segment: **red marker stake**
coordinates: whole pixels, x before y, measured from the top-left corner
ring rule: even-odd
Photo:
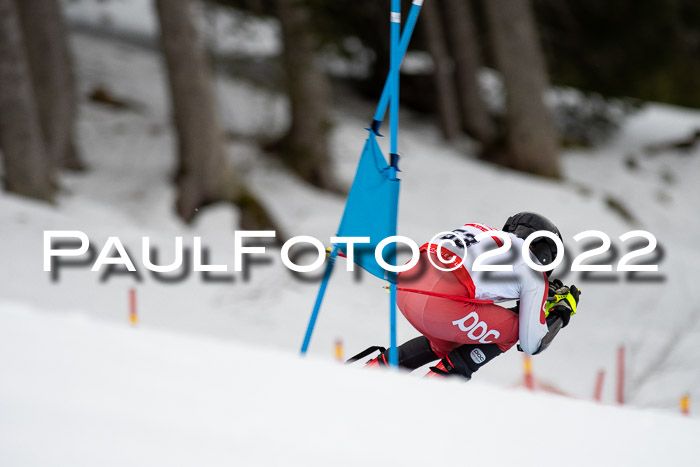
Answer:
[[[617,402],[620,404],[624,404],[624,389],[625,367],[625,349],[622,345],[618,350],[618,370],[617,393]]]
[[[594,399],[596,402],[600,402],[602,398],[602,393],[605,373],[604,370],[600,370],[597,374],[594,393]]]

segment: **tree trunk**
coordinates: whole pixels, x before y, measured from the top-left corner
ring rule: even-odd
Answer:
[[[456,66],[458,91],[464,131],[487,147],[496,139],[496,127],[488,112],[480,94],[478,82],[478,73],[482,63],[480,58],[476,30],[471,9],[468,0],[445,0],[444,4],[452,53]]]
[[[68,47],[68,40],[60,6],[58,0],[15,0],[21,22],[35,97],[46,149],[50,160],[56,167],[63,167],[81,171],[84,167],[74,148],[74,131],[77,109],[71,58]]]
[[[52,170],[45,151],[31,83],[31,78],[29,70],[17,11],[13,0],[0,0],[0,147],[3,152],[4,172],[4,184],[7,191],[42,200],[51,200],[55,189]]]
[[[560,172],[556,134],[550,114],[544,102],[544,94],[549,85],[529,0],[487,0],[485,4],[495,61],[502,75],[506,93],[507,115],[507,165],[516,169],[551,177],[560,177]]]
[[[437,97],[437,107],[441,129],[445,139],[449,140],[454,138],[459,134],[461,125],[454,73],[455,68],[454,63],[448,53],[438,6],[433,0],[423,3],[420,22],[423,26],[428,51],[432,57],[434,64],[434,80]]]
[[[242,189],[226,159],[223,137],[214,100],[210,74],[204,52],[201,48],[193,21],[190,0],[155,0],[160,26],[160,38],[169,80],[172,108],[178,143],[178,166],[176,180],[178,191],[176,210],[180,217],[187,222],[192,220],[198,208],[207,204],[227,199],[232,200],[239,196]]]
[[[178,192],[176,203],[176,212],[187,223],[194,218],[198,208],[215,202],[226,201],[236,204],[240,211],[240,228],[252,230],[270,229],[278,232],[277,239],[283,239],[284,235],[266,210],[250,192],[243,181],[239,179],[228,161],[214,97],[209,67],[194,24],[190,0],[155,0],[160,27],[160,39],[168,75],[173,114],[178,144],[178,167],[176,177]]]
[[[280,23],[283,43],[283,60],[286,77],[286,83],[291,109],[291,126],[287,134],[269,148],[279,154],[283,161],[302,178],[316,186],[327,189],[335,189],[335,184],[332,175],[328,136],[330,125],[328,114],[330,87],[328,79],[315,62],[316,41],[311,28],[309,7],[301,0],[276,0],[277,17]]]

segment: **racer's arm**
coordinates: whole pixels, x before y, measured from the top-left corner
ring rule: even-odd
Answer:
[[[543,337],[537,350],[534,354],[538,354],[544,351],[550,345],[554,338],[563,327],[563,321],[561,317],[552,315],[546,319],[548,330],[547,334]]]
[[[540,353],[546,349],[560,330],[568,325],[571,315],[575,314],[580,295],[579,289],[573,285],[569,287],[564,286],[559,280],[554,280],[549,286],[549,290],[546,307],[546,320],[548,331],[541,341],[539,349],[535,353]]]
[[[544,273],[532,270],[525,262],[513,267],[520,283],[519,320],[519,339],[521,348],[526,354],[534,355],[540,348],[540,344],[549,331],[545,318],[545,309],[548,293],[548,282]]]

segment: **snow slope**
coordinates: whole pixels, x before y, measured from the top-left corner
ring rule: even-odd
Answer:
[[[421,380],[404,375],[345,367],[311,359],[304,362],[284,352],[249,348],[225,341],[100,323],[79,314],[59,315],[4,301],[0,310],[0,369],[0,465],[141,466],[248,465],[358,466],[415,465],[572,466],[613,465],[623,466],[694,465],[700,455],[700,421],[650,410],[619,409],[561,397],[534,395],[522,390],[505,390],[485,384]]]
[[[281,45],[277,22],[269,18],[265,19],[234,9],[216,5],[193,4],[192,12],[205,35],[203,39],[210,51],[223,55],[252,56],[272,56],[281,52]],[[64,13],[68,21],[72,24],[154,41],[158,32],[158,22],[153,2],[146,0],[62,0]]]
[[[159,263],[172,261],[174,238],[181,235],[190,247],[196,234],[210,250],[212,263],[233,266],[233,231],[237,226],[237,210],[220,204],[203,210],[193,226],[183,225],[172,212],[174,193],[170,183],[173,166],[173,140],[161,59],[155,52],[82,34],[72,35],[80,92],[79,146],[91,169],[84,175],[61,175],[63,190],[55,206],[47,206],[0,192],[0,297],[57,314],[74,313],[120,325],[127,320],[128,289],[137,289],[140,323],[151,329],[177,331],[281,351],[292,358],[298,351],[318,283],[298,280],[282,266],[273,248],[267,256],[271,263],[254,265],[249,278],[233,272],[227,282],[207,283],[195,272],[176,284],[158,282],[139,265],[142,236],[149,236],[160,252]],[[661,263],[662,282],[633,282],[618,274],[603,283],[583,279],[579,273],[569,273],[563,280],[577,284],[584,290],[579,313],[548,351],[534,359],[535,376],[582,400],[591,398],[595,375],[602,367],[607,373],[603,401],[613,401],[616,348],[624,344],[628,350],[627,400],[634,405],[676,410],[680,395],[690,393],[693,401],[700,400],[700,307],[687,296],[695,287],[700,254],[694,235],[700,228],[698,212],[700,159],[697,148],[686,155],[667,151],[651,157],[644,146],[685,136],[700,126],[700,112],[653,104],[628,118],[616,139],[595,150],[565,151],[563,182],[548,181],[488,165],[473,158],[468,145],[447,146],[432,126],[407,111],[401,117],[402,188],[398,231],[422,243],[438,231],[453,228],[468,220],[499,226],[510,214],[522,210],[542,211],[557,221],[570,251],[580,252],[571,236],[588,229],[604,230],[624,252],[616,236],[639,227],[654,232],[667,253]],[[260,153],[252,139],[277,135],[288,125],[286,99],[247,82],[218,76],[216,90],[226,128],[240,137],[230,142],[229,151],[237,167],[289,235],[311,235],[327,242],[339,222],[345,199],[306,186]],[[312,357],[331,360],[335,339],[342,338],[347,355],[388,340],[387,297],[381,282],[365,274],[358,282],[341,268],[334,274],[311,348]],[[109,236],[118,236],[130,251],[142,274],[142,281],[120,274],[104,282],[86,266],[62,270],[56,283],[42,270],[43,230],[80,230],[88,234],[98,251]],[[372,103],[355,103],[353,107],[335,107],[332,149],[337,177],[349,185],[366,135],[364,128],[373,112]],[[512,350],[483,369],[473,379],[507,388],[521,379],[522,356]],[[136,104],[132,110],[118,112],[92,103],[85,96],[98,85]],[[612,196],[638,220],[627,222],[605,202]],[[402,318],[399,323],[400,342],[417,334]],[[37,398],[49,397],[49,391],[36,389]],[[628,159],[634,159],[637,169],[629,170]],[[105,2],[106,9],[124,2]],[[279,423],[291,423],[281,415]]]

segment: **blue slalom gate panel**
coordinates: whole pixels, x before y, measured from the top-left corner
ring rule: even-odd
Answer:
[[[400,181],[396,176],[396,169],[387,163],[377,143],[375,134],[370,131],[362,153],[353,184],[348,197],[338,232],[338,236],[347,237],[370,237],[370,242],[366,244],[356,244],[354,248],[354,262],[370,273],[382,279],[394,281],[393,275],[387,273],[375,260],[375,248],[383,239],[396,235],[396,214],[400,185]],[[395,244],[385,246],[383,258],[390,263],[394,256]],[[346,245],[340,244],[337,248],[346,255]]]

